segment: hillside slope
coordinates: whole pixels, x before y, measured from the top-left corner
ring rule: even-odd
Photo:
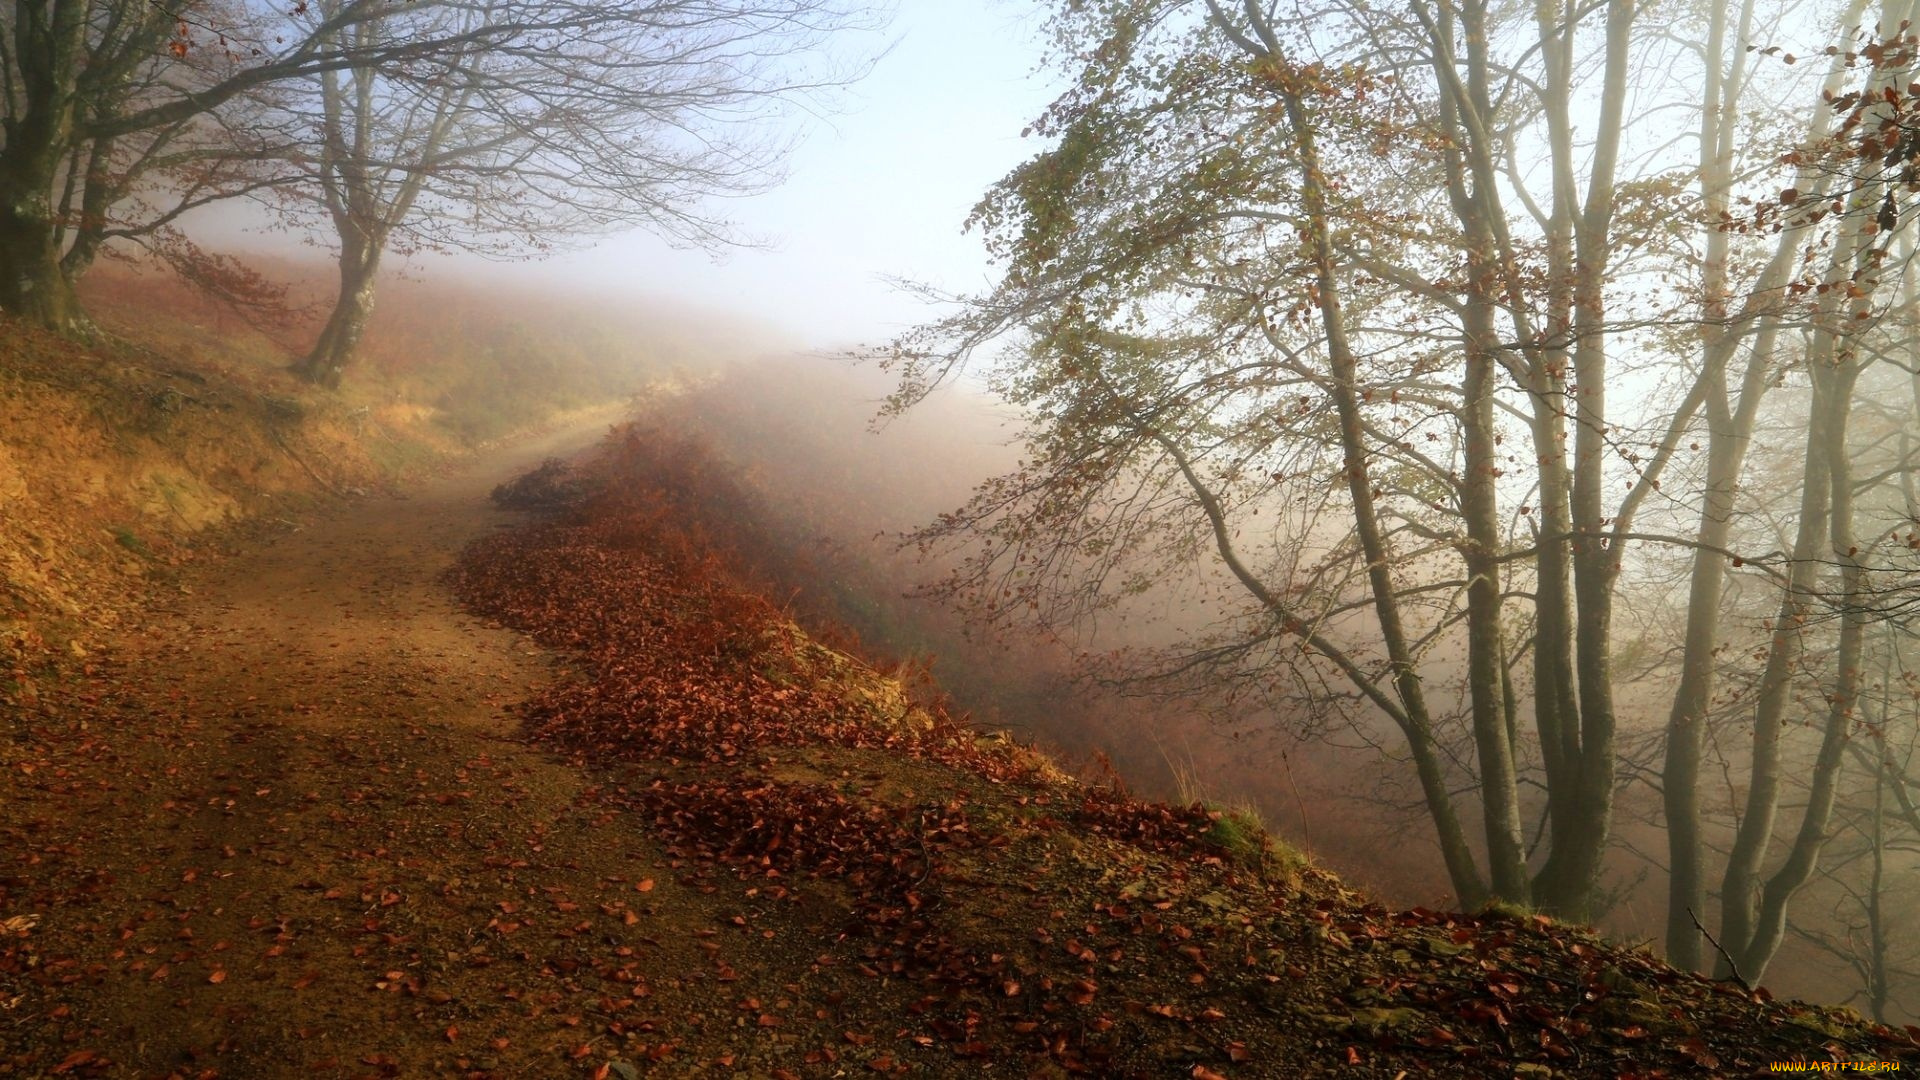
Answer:
[[[135,598],[174,591],[180,566],[198,551],[221,550],[235,530],[296,528],[306,511],[339,499],[408,483],[491,440],[627,398],[683,363],[696,363],[738,334],[702,329],[683,317],[650,317],[642,307],[605,315],[586,298],[504,294],[471,284],[396,283],[370,335],[363,364],[341,392],[315,391],[285,370],[309,331],[300,321],[263,328],[161,275],[115,262],[88,276],[87,297],[100,331],[84,345],[0,318],[0,707],[34,702],[40,684],[58,676],[60,658],[73,659],[111,634]],[[305,296],[325,281],[325,267],[288,263],[271,267]]]
[[[471,605],[578,657],[580,673],[525,708],[528,735],[562,750],[597,777],[599,802],[667,844],[681,885],[737,899],[739,913],[720,925],[710,981],[778,970],[787,1003],[756,1018],[757,1038],[693,1029],[677,1033],[698,1054],[748,1058],[773,1071],[846,1060],[883,1073],[1139,1076],[1575,1076],[1750,1075],[1778,1062],[1920,1063],[1916,1033],[1872,1029],[1850,1013],[1803,1006],[1698,977],[1542,917],[1383,909],[1291,856],[1249,823],[1202,806],[1170,807],[1067,779],[1042,758],[950,715],[935,695],[918,701],[869,667],[810,641],[717,555],[731,529],[707,511],[728,481],[694,445],[637,425],[616,432],[592,463],[568,470],[553,466],[498,494],[545,510],[544,522],[475,544],[453,580]],[[750,1016],[766,1003],[748,994],[738,1007]]]
[[[467,472],[315,513],[302,529],[248,539],[234,558],[183,565],[173,595],[127,616],[108,649],[10,715],[12,756],[0,785],[0,1076],[226,1077],[1047,1076],[1739,1076],[1781,1060],[1894,1062],[1920,1051],[1908,1034],[1676,973],[1646,956],[1539,919],[1384,910],[1268,844],[1243,821],[1073,782],[1032,752],[950,715],[932,687],[902,680],[796,626],[729,562],[729,524],[702,512],[721,476],[696,447],[622,427],[582,467],[547,467],[502,492],[533,518],[509,518],[483,498],[493,484],[604,429],[590,425],[486,456]]]

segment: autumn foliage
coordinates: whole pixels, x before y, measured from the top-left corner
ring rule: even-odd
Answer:
[[[792,1054],[773,1076],[827,1075],[852,1063],[883,1075],[972,1075],[988,1061],[1053,1076],[1319,1076],[1376,1066],[1389,1075],[1513,1075],[1517,1063],[1575,1076],[1655,1076],[1798,1054],[1813,1042],[1788,1020],[1808,1011],[1721,987],[1542,918],[1383,910],[1316,870],[1249,857],[1223,847],[1220,815],[1204,807],[1142,802],[1116,787],[1077,784],[1036,754],[975,726],[933,693],[912,694],[851,645],[830,649],[763,590],[772,549],[751,495],[699,441],[638,424],[616,428],[597,454],[578,464],[550,462],[495,493],[501,503],[534,508],[534,520],[475,542],[450,577],[469,609],[517,628],[572,658],[573,674],[523,707],[524,731],[589,771],[591,804],[657,835],[682,886],[742,899],[732,929],[760,928],[769,948],[813,950],[803,1006],[780,1013],[743,1000],[743,1032],[791,1037]],[[709,976],[724,985],[746,978],[740,955],[714,951]],[[1879,1053],[1904,1040],[1886,1033],[1855,1040]],[[1696,1025],[1691,1016],[1738,1014],[1742,1024]]]

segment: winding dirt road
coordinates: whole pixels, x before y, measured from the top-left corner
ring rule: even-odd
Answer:
[[[17,719],[19,761],[0,780],[0,917],[0,1026],[0,1076],[589,1076],[617,1063],[603,1023],[590,1034],[570,1012],[585,995],[632,987],[620,964],[699,966],[692,942],[647,928],[663,906],[700,900],[640,876],[661,858],[645,838],[586,809],[584,772],[517,741],[510,706],[555,677],[555,660],[518,635],[459,611],[438,579],[470,539],[512,521],[485,499],[492,486],[543,458],[585,448],[617,417],[609,412],[492,452],[404,497],[374,498],[338,509],[232,557],[188,569],[181,594],[153,607],[85,677],[49,694],[41,714]],[[642,1054],[646,1041],[627,1038],[617,1050]]]

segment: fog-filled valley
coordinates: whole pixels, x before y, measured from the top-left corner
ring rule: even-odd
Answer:
[[[814,627],[847,631],[873,656],[921,667],[977,721],[1035,741],[1094,783],[1122,783],[1152,797],[1250,808],[1285,839],[1343,875],[1402,905],[1446,905],[1447,883],[1422,835],[1422,813],[1403,766],[1383,754],[1379,727],[1317,709],[1311,697],[1274,706],[1234,699],[1189,683],[1173,689],[1128,681],[1144,661],[1130,658],[1205,625],[1193,582],[1172,575],[1073,639],[1028,627],[990,626],[965,618],[935,594],[956,566],[957,552],[915,544],[914,532],[961,506],[979,485],[1017,465],[1022,449],[1015,415],[978,390],[957,385],[903,418],[881,415],[893,383],[882,372],[837,356],[793,355],[730,364],[644,414],[646,423],[687,453],[712,460],[729,478],[706,523]],[[1627,941],[1658,935],[1663,900],[1652,845],[1659,844],[1658,811],[1647,790],[1627,787],[1620,808],[1621,850],[1614,859],[1603,926]],[[1855,991],[1851,974],[1822,961],[1818,947],[1800,940],[1771,982],[1785,993],[1841,999]],[[1644,686],[1623,696],[1623,707],[1641,718],[1659,715],[1665,651],[1651,625],[1639,631]],[[1437,690],[1465,697],[1459,668],[1436,667]],[[1631,727],[1635,741],[1657,740],[1660,725],[1640,720]]]
[[[883,374],[832,356],[799,355],[733,364],[645,416],[737,472],[742,518],[754,522],[752,561],[781,594],[821,623],[844,627],[881,655],[926,666],[933,679],[985,725],[1002,726],[1047,746],[1090,779],[1117,780],[1159,798],[1254,805],[1279,833],[1347,874],[1408,904],[1445,902],[1445,883],[1418,851],[1392,841],[1408,826],[1404,814],[1379,805],[1389,786],[1351,780],[1370,760],[1365,748],[1338,749],[1300,739],[1298,722],[1208,698],[1149,696],[1092,670],[1087,655],[1151,645],[1197,617],[1183,608],[1180,582],[1136,601],[1130,622],[1113,621],[1077,638],[972,623],[931,593],[954,565],[954,552],[918,548],[911,532],[962,505],[975,487],[1016,464],[1020,451],[1012,415],[983,394],[958,387],[905,418],[883,421],[878,412],[891,384]]]

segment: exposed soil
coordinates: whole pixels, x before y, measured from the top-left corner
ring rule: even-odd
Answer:
[[[31,928],[0,943],[0,1075],[240,1076],[429,1075],[462,1071],[462,1060],[507,1075],[548,1075],[555,1053],[592,1045],[560,968],[577,962],[567,940],[629,935],[636,953],[693,948],[683,939],[650,946],[651,923],[624,924],[627,910],[649,916],[662,900],[632,891],[658,855],[632,831],[608,836],[572,809],[585,777],[519,740],[505,709],[552,679],[552,657],[523,638],[461,613],[437,579],[471,538],[506,523],[484,495],[500,478],[552,451],[575,449],[604,432],[605,418],[500,451],[405,498],[371,498],[308,521],[236,557],[186,569],[176,596],[151,607],[67,685],[48,689],[39,708],[11,718],[15,762],[0,782],[0,917]]]
[[[1784,1059],[1895,1061],[1917,1049],[1910,1037],[1704,980],[1542,919],[1385,911],[1313,869],[1284,865],[1206,810],[1150,805],[1066,779],[1033,754],[966,725],[781,621],[767,602],[738,591],[670,502],[583,503],[533,527],[488,505],[486,491],[529,464],[591,441],[598,425],[523,443],[405,497],[365,500],[309,520],[225,561],[185,569],[178,594],[129,622],[114,648],[10,721],[14,749],[0,792],[0,1076],[256,1077],[1019,1076],[1739,1076]]]

